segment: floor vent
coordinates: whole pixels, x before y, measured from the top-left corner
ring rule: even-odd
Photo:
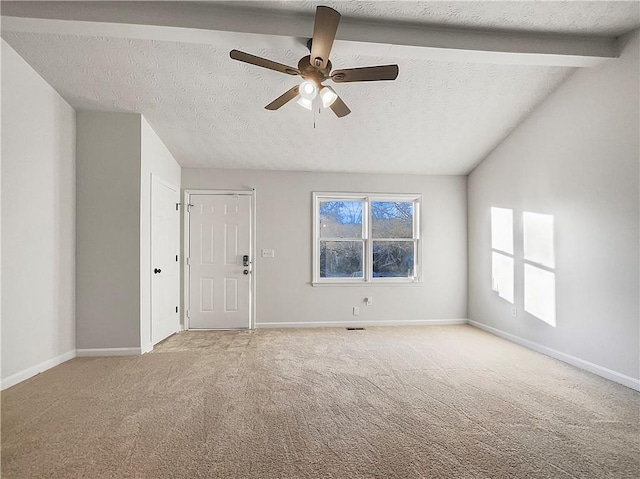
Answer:
[[[363,327],[347,327],[346,330],[353,331],[358,331],[365,330],[365,328]]]

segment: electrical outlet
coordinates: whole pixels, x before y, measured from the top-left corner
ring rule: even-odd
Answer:
[[[371,306],[373,304],[373,300],[372,297],[368,297],[364,299],[364,302],[366,306]]]
[[[355,316],[359,316],[360,314],[360,308],[356,306],[357,307],[353,307],[353,315]]]
[[[512,307],[511,310],[511,314],[513,317],[517,317],[518,314],[517,307]]]

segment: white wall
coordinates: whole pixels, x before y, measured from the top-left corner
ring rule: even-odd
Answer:
[[[2,202],[2,374],[3,388],[11,385],[73,356],[75,348],[75,258],[75,111],[2,39],[1,105],[2,115]]]
[[[77,350],[108,348],[140,348],[140,227],[141,143],[141,118],[139,114],[127,113],[80,111],[77,115],[77,265]]]
[[[366,175],[301,172],[182,169],[182,188],[187,189],[240,189],[257,188],[257,249],[275,249],[275,259],[256,257],[256,324],[278,323],[400,321],[466,318],[466,276],[467,272],[466,225],[466,178],[455,176]],[[416,287],[311,287],[312,243],[312,191],[340,191],[404,193],[423,193],[423,267],[424,283]],[[363,306],[362,300],[370,295],[375,300],[372,306]],[[352,316],[352,306],[361,306],[361,316]]]
[[[151,350],[151,268],[151,188],[152,176],[161,178],[179,190],[181,181],[181,169],[167,148],[146,120],[142,118],[141,162],[140,215],[140,286],[141,295],[140,302],[140,328],[141,344],[143,351]]]
[[[0,120],[0,266],[2,265],[2,156],[3,156],[1,151],[2,147],[2,123]],[[2,267],[0,267],[0,389],[2,388],[2,356],[1,352],[2,338]],[[0,77],[1,77],[2,61],[2,51],[4,49],[1,41],[0,44]],[[0,87],[0,105],[2,104],[2,88]],[[2,115],[0,106],[0,118],[1,120]],[[0,85],[2,84],[1,78],[0,79]]]
[[[640,374],[639,341],[639,111],[638,36],[637,31],[623,51],[621,58],[591,69],[580,69],[502,143],[468,178],[469,219],[469,317],[473,320],[532,342],[637,380]],[[523,277],[521,216],[523,211],[547,213],[555,216],[557,324],[554,328],[523,312]],[[510,313],[511,305],[491,291],[491,261],[490,210],[492,206],[513,208],[515,213],[516,266],[515,303],[520,313],[515,319]]]

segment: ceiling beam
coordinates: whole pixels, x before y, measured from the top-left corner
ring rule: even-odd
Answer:
[[[313,30],[313,11],[308,16],[296,13],[230,8],[206,2],[42,2],[2,1],[2,30],[7,31],[87,35],[204,43],[215,42],[218,47],[222,37],[232,42],[238,33],[270,37],[270,46],[288,46],[294,39],[309,38]],[[472,30],[459,28],[443,28],[396,23],[364,22],[343,17],[337,32],[336,43],[341,53],[377,56],[386,55],[398,58],[430,59],[444,61],[573,67],[588,67],[619,56],[619,45],[615,37],[558,35],[535,33]]]

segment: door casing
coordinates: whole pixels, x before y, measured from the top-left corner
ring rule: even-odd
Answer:
[[[256,260],[256,190],[254,188],[247,190],[185,189],[183,201],[183,246],[182,250],[183,260],[183,299],[182,318],[184,329],[190,330],[188,313],[189,309],[190,285],[189,265],[186,258],[189,256],[190,236],[190,217],[189,208],[191,195],[238,195],[251,196],[250,241],[251,268],[250,279],[249,304],[249,329],[254,329],[256,320],[255,315],[256,293],[255,295]]]

